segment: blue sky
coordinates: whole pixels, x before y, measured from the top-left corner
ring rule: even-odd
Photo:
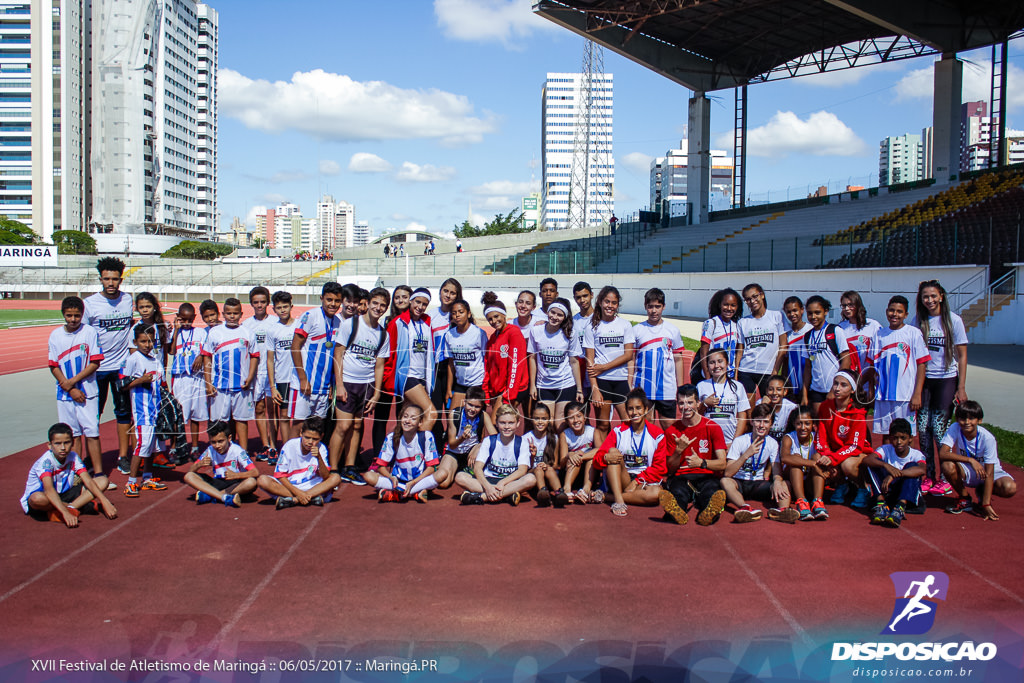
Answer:
[[[401,0],[387,3],[302,1],[285,5],[263,1],[210,0],[220,17],[219,201],[223,227],[235,216],[252,218],[255,208],[292,200],[310,217],[320,192],[354,203],[357,220],[368,220],[376,234],[413,225],[445,233],[470,215],[475,222],[517,206],[521,196],[540,184],[540,93],[547,71],[579,71],[584,39],[531,14],[529,0]],[[930,124],[932,57],[754,86],[749,89],[748,195],[774,200],[803,196],[821,184],[877,184],[877,143],[886,136],[913,133]],[[648,161],[677,146],[685,133],[688,91],[621,57],[605,52],[605,70],[615,76],[614,143],[617,212],[621,217],[648,204]],[[1010,45],[1009,126],[1020,127],[1024,104],[1024,51],[1019,41]],[[733,91],[713,92],[712,134],[717,147],[731,151]],[[965,55],[965,99],[988,99],[988,50]]]

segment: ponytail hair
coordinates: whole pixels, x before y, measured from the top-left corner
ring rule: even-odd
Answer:
[[[411,409],[415,409],[419,411],[421,421],[424,411],[420,406],[410,401],[405,401],[402,405],[401,409],[398,414],[398,419],[392,437],[392,442],[393,452],[397,458],[398,450],[403,433],[401,422],[401,418],[405,411]]]
[[[566,313],[562,323],[559,327],[559,329],[564,335],[567,340],[572,340],[573,324],[573,318],[571,312],[571,308],[568,300],[563,297],[558,297],[551,303],[556,303],[565,308]]]
[[[604,299],[609,295],[614,294],[618,302],[621,303],[621,296],[617,288],[610,285],[605,285],[600,291],[596,300],[595,313],[591,318],[591,322],[592,328],[596,330],[603,318],[603,313],[601,306]]]

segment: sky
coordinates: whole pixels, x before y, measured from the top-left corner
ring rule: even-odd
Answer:
[[[291,201],[312,217],[318,197],[325,193],[354,204],[356,220],[368,220],[375,235],[410,227],[446,233],[469,218],[475,225],[518,206],[522,196],[541,187],[541,90],[547,73],[580,71],[584,39],[532,14],[529,0],[400,0],[379,3],[308,0],[286,4],[257,0],[208,0],[219,13],[219,206],[224,230],[236,215],[252,227],[256,209]],[[931,123],[932,57],[756,85],[748,89],[748,197],[773,201],[805,196],[820,185],[877,185],[878,144],[885,136],[919,132]],[[685,138],[689,91],[639,65],[605,51],[605,71],[614,75],[614,155],[616,166],[616,214],[625,217],[649,204],[649,163]],[[1010,43],[1008,126],[1024,128],[1024,43]],[[711,93],[713,147],[732,153],[733,90]],[[965,53],[964,101],[989,98],[990,50]]]

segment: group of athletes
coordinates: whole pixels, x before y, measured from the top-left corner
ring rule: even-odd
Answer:
[[[692,506],[699,526],[713,524],[729,506],[735,522],[826,520],[825,487],[831,488],[830,503],[869,509],[870,523],[898,528],[907,514],[924,512],[924,495],[951,496],[946,510],[957,515],[974,507],[984,519],[998,520],[991,497],[1015,495],[1015,481],[1000,465],[995,437],[981,425],[983,408],[966,396],[967,335],[938,281],[922,282],[913,305],[902,295],[888,301],[885,326],[869,318],[857,291],[842,294],[839,324],[828,323],[831,303],[821,296],[786,298],[781,311],[771,309],[759,284],[715,292],[688,374],[679,327],[664,318],[665,294],[653,287],[643,297],[647,320],[634,325],[619,315],[619,290],[576,282],[569,303],[552,277],[541,281],[538,295],[524,289],[511,310],[491,291],[481,301],[489,332],[478,326],[458,280],[446,279],[435,298],[428,288],[372,289],[327,282],[318,306],[294,317],[291,294],[256,286],[248,293],[253,315],[244,318],[241,301],[182,303],[168,322],[155,295],[120,291],[125,264],[105,257],[97,265],[103,290],[85,299],[66,297],[61,308],[65,323],[49,337],[49,365],[57,384],[58,422],[48,432],[49,449],[32,466],[21,502],[23,511],[75,527],[83,509],[115,517],[118,511],[105,492],[117,489],[103,469],[98,422],[108,396],[113,398],[125,497],[167,488],[154,469],[184,467],[197,504],[217,502],[233,508],[263,491],[281,508],[325,504],[340,485],[374,486],[380,502],[428,501],[430,490],[460,486],[462,505],[517,504],[528,494],[540,507],[608,503],[615,516],[627,516],[629,506],[661,506],[666,519],[685,525]],[[155,431],[164,391],[179,402],[192,449],[189,457],[168,458]],[[361,462],[365,423],[372,431],[372,463]],[[255,421],[259,447],[250,450],[249,421]],[[72,449],[81,436],[83,459]],[[259,460],[273,469],[261,475]],[[204,421],[207,444],[199,446]]]

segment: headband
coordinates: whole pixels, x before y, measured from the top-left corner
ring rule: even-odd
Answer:
[[[411,295],[410,299],[420,297],[425,298],[429,302],[431,298],[429,290],[423,288],[419,288]]]
[[[496,306],[490,306],[484,309],[484,317],[492,313],[499,313],[503,315],[507,316],[507,312],[506,309]]]
[[[569,310],[562,304],[556,301],[549,304],[548,310],[555,309],[561,310],[567,317],[569,314]]]
[[[857,382],[849,372],[845,370],[841,370],[836,373],[833,379],[841,377],[847,380],[852,388],[856,389],[857,385]]]

